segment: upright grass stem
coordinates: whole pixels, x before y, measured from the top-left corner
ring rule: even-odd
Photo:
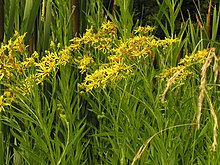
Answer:
[[[0,42],[2,42],[4,38],[4,0],[0,0]]]
[[[80,30],[80,19],[79,21],[80,17],[79,19],[80,13],[80,4],[79,0],[72,0],[72,5],[74,8],[74,10],[72,14],[72,35],[73,37],[77,35],[75,34],[78,34]]]
[[[209,3],[208,11],[207,16],[206,28],[208,37],[208,39],[211,39],[211,14],[212,4],[212,0],[210,0]]]
[[[7,146],[4,146],[4,137],[3,130],[2,115],[2,111],[0,111],[0,151],[1,149],[0,156],[0,164],[5,164],[4,160],[5,156],[4,157],[5,153],[5,147]],[[2,92],[2,88],[3,88],[1,84],[0,87],[0,97],[3,93]]]
[[[3,151],[5,151],[4,140],[3,128],[2,119],[2,112],[0,112],[0,150],[1,148],[0,157],[0,164],[5,164],[4,160],[5,156],[4,157],[5,152]]]
[[[203,122],[200,130],[195,131],[194,126],[199,123],[184,124],[196,119],[196,113],[198,109],[199,91],[199,83],[207,85],[209,76],[217,83],[218,67],[218,61],[216,57],[212,75],[207,68],[211,63],[204,65],[202,74],[199,75],[202,64],[188,66],[193,73],[193,77],[183,69],[176,67],[181,60],[178,56],[182,48],[190,53],[199,49],[206,48],[210,41],[199,26],[194,24],[190,19],[184,23],[178,34],[176,34],[176,23],[177,17],[180,12],[183,1],[171,0],[157,1],[160,6],[157,22],[161,27],[167,39],[162,41],[151,34],[146,26],[146,32],[135,30],[132,10],[134,1],[118,0],[114,2],[119,12],[115,11],[115,16],[110,11],[108,15],[115,25],[109,22],[104,25],[102,0],[80,0],[80,19],[85,12],[88,19],[83,19],[76,25],[81,27],[88,21],[95,29],[88,29],[86,34],[73,38],[71,46],[68,46],[69,39],[74,35],[72,17],[75,10],[71,8],[74,0],[9,0],[5,3],[7,9],[13,9],[10,13],[6,10],[6,38],[10,37],[14,29],[31,33],[35,30],[37,47],[40,55],[46,49],[50,40],[52,46],[42,58],[28,58],[24,61],[20,61],[20,57],[32,56],[32,54],[21,53],[12,63],[10,58],[8,68],[4,63],[4,75],[8,76],[1,79],[0,83],[4,80],[12,87],[20,84],[20,78],[15,76],[18,71],[25,71],[25,75],[32,80],[43,77],[34,88],[28,81],[24,81],[31,86],[29,92],[19,92],[19,88],[15,88],[16,101],[11,110],[8,106],[0,118],[0,130],[7,124],[11,132],[0,132],[0,148],[6,149],[0,153],[0,164],[15,163],[21,158],[23,164],[35,162],[43,165],[50,164],[129,164],[139,160],[138,164],[190,164],[210,164],[220,156],[208,153],[210,145],[217,148],[217,122],[218,111],[214,111],[214,107],[219,107],[219,102],[215,97],[218,91],[213,89],[200,91],[207,95],[208,105],[205,101],[201,105],[202,109],[209,108],[213,119],[214,130],[210,130],[209,122]],[[215,7],[213,13],[212,44],[216,45],[215,41],[218,30],[219,9]],[[167,72],[163,72],[164,79],[168,80],[167,84],[156,77],[167,67],[171,71],[180,71],[166,79]],[[203,111],[202,121],[208,121],[209,117],[207,111]],[[8,54],[16,51],[8,51],[3,49],[5,54],[0,60],[8,59]],[[197,63],[199,54],[195,56],[186,54],[186,60],[194,57]],[[172,43],[175,36],[179,38],[180,42]],[[12,144],[6,143],[12,138],[16,139]],[[65,66],[56,65],[59,61],[65,63]],[[154,58],[156,58],[158,66],[154,65]],[[167,100],[161,103],[161,93],[163,98]],[[81,87],[87,87],[91,85],[88,91]],[[80,69],[84,69],[82,76],[80,73]],[[214,139],[212,144],[210,133]],[[16,41],[10,40],[11,45]],[[17,69],[13,67],[18,66],[23,66]],[[141,26],[138,30],[145,29]],[[19,44],[13,45],[20,48]],[[57,55],[63,55],[59,59]],[[202,28],[204,23],[200,22]],[[64,50],[61,45],[66,46]],[[20,18],[24,22],[19,22]],[[55,46],[58,42],[62,43]],[[199,15],[198,19],[202,20]],[[33,70],[29,71],[33,66]]]

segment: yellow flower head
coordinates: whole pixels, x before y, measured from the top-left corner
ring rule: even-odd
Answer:
[[[139,28],[138,26],[136,30],[134,30],[134,34],[139,34],[143,35],[147,34],[151,31],[155,30],[155,27],[148,26],[144,27],[139,26]]]

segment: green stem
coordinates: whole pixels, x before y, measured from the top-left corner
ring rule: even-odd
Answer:
[[[0,116],[0,146],[1,150],[0,155],[0,164],[4,164],[4,151],[3,138],[2,126],[1,117],[1,113]]]
[[[2,42],[4,38],[4,0],[0,0],[0,42]]]
[[[4,146],[3,137],[4,139],[3,135],[3,133],[2,129],[3,131],[2,117],[2,112],[0,112],[0,151],[1,149],[0,156],[0,164],[4,165],[2,164],[4,164]],[[0,85],[0,97],[2,93],[2,91],[1,93],[2,89],[2,85]]]

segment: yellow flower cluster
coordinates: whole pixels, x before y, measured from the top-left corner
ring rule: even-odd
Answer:
[[[117,41],[115,39],[117,36],[117,29],[115,25],[112,22],[108,21],[108,22],[103,24],[100,29],[96,32],[95,31],[92,26],[91,28],[86,30],[86,33],[82,36],[84,37],[76,37],[71,40],[69,40],[73,43],[69,46],[72,50],[79,51],[83,49],[84,51],[87,47],[91,52],[92,47],[93,48],[100,50],[105,53],[110,50],[115,43],[113,42]]]
[[[154,49],[159,47],[163,48],[179,40],[174,39],[169,39],[161,40],[152,35],[148,34],[150,31],[154,30],[154,27],[146,26],[148,27],[138,27],[132,36],[126,40],[124,40],[118,36],[118,30],[116,25],[109,21],[102,25],[100,29],[96,31],[92,28],[88,29],[82,37],[76,37],[71,40],[71,44],[63,48],[58,44],[51,42],[49,51],[45,51],[45,54],[41,59],[37,51],[30,55],[27,50],[27,46],[24,45],[24,41],[25,35],[20,35],[16,32],[13,38],[6,44],[1,46],[0,53],[0,83],[7,89],[11,91],[16,90],[24,94],[28,94],[34,83],[41,84],[53,73],[55,74],[61,65],[65,65],[70,62],[76,64],[82,74],[86,76],[83,82],[79,86],[86,91],[90,91],[97,87],[101,87],[105,88],[107,84],[121,79],[132,73],[133,68],[137,62],[150,56],[154,50]],[[5,100],[2,95],[0,100]]]
[[[83,73],[87,71],[89,64],[93,63],[94,61],[92,57],[86,56],[80,57],[79,55],[78,59],[76,58],[75,57],[75,61],[78,65],[78,69],[79,68],[81,73]]]
[[[51,72],[53,72],[55,73],[58,67],[62,65],[66,65],[66,63],[70,62],[72,58],[71,53],[71,49],[68,48],[70,47],[67,47],[57,52],[55,52],[45,51],[46,55],[42,57],[42,59],[37,63],[35,63],[36,69],[34,76],[36,79],[37,84],[39,84],[43,82],[47,76],[51,74]]]
[[[177,85],[183,84],[183,83],[189,76],[193,75],[194,71],[193,73],[192,66],[193,66],[197,64],[204,64],[204,63],[207,59],[210,52],[211,51],[204,49],[206,50],[199,51],[196,53],[189,56],[187,54],[183,59],[182,58],[178,64],[178,66],[169,68],[170,69],[165,69],[159,76],[162,80],[167,81],[176,73],[179,72],[172,84],[179,84]]]
[[[43,83],[46,78],[52,73],[56,73],[59,66],[64,65],[72,60],[71,52],[72,50],[69,46],[62,49],[58,50],[55,45],[51,42],[52,50],[54,51],[46,51],[44,56],[40,59],[38,53],[36,52],[32,53],[30,56],[24,43],[25,34],[20,36],[16,31],[14,37],[8,41],[8,44],[1,45],[0,52],[0,85],[4,88],[3,92],[5,93],[0,96],[0,109],[3,109],[4,106],[10,105],[16,96],[9,95],[6,91],[17,91],[25,95],[29,93],[31,88],[32,88],[34,83],[39,84]],[[58,44],[57,48],[61,47]]]
[[[180,60],[179,65],[184,65],[189,66],[189,65],[201,63],[201,64],[204,63],[207,58],[209,54],[209,51],[207,49],[203,49],[205,50],[199,51],[196,53],[189,56],[187,55],[182,59]]]
[[[131,72],[131,67],[126,65],[127,64],[122,64],[115,62],[114,63],[110,63],[102,64],[99,69],[95,70],[91,75],[88,74],[85,79],[84,82],[79,85],[81,88],[86,89],[86,92],[90,91],[95,88],[97,87],[101,87],[105,88],[107,84],[107,83],[114,82],[126,77],[127,74],[128,76]]]
[[[119,58],[120,57],[122,59],[127,58],[131,60],[132,60],[136,57],[140,58],[141,57],[148,57],[152,52],[152,48],[154,47],[149,47],[149,43],[153,40],[154,36],[146,37],[148,36],[135,36],[131,38],[130,38],[126,41],[124,41],[120,40],[120,44],[114,49],[112,50],[114,54],[115,55]]]
[[[155,27],[147,26],[148,27],[143,27],[139,26],[139,28],[138,26],[136,30],[134,30],[134,34],[138,34],[143,35],[147,34],[152,31],[155,30]]]
[[[134,63],[140,62],[151,55],[155,48],[163,48],[174,43],[179,41],[176,39],[167,39],[161,40],[152,35],[148,34],[148,33],[156,28],[148,26],[146,27],[139,27],[135,30],[133,35],[125,41],[117,35],[117,27],[113,23],[108,21],[102,25],[100,29],[96,33],[93,28],[88,29],[85,34],[81,37],[76,37],[71,40],[73,42],[70,46],[74,53],[78,55],[75,59],[78,67],[81,71],[81,73],[86,73],[86,77],[83,83],[79,86],[87,91],[91,91],[93,89],[97,87],[106,87],[107,83],[115,81],[127,77],[125,76],[132,73],[132,68]]]
[[[26,51],[27,46],[25,46],[24,42],[23,42],[26,35],[26,33],[22,35],[18,35],[20,34],[16,31],[13,37],[14,38],[12,38],[9,40],[7,45],[3,46],[3,50],[5,48],[7,48],[9,56],[13,56],[17,54],[15,52],[21,53],[25,53]]]
[[[165,70],[160,74],[160,78],[163,80],[168,81],[175,73],[179,72],[177,76],[175,78],[174,82],[172,83],[173,85],[176,84],[180,85],[181,84],[191,75],[193,74],[193,72],[189,70],[186,69],[186,66],[180,65],[179,66],[170,68],[166,70]]]
[[[113,49],[114,54],[119,57],[122,58],[128,58],[131,60],[137,57],[138,59],[142,57],[146,58],[147,57],[150,55],[152,55],[152,50],[153,52],[154,48],[159,48],[159,47],[163,48],[174,43],[178,42],[178,40],[176,39],[168,39],[160,40],[158,39],[154,36],[142,36],[138,35],[130,38],[126,41],[124,42],[120,40],[120,43],[117,48]]]
[[[4,111],[4,107],[8,106],[12,105],[11,104],[15,99],[15,95],[10,92],[6,91],[4,91],[4,92],[0,97],[0,113],[3,109]]]

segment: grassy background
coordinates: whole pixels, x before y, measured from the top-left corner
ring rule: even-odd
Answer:
[[[109,19],[117,26],[117,37],[113,40],[111,48],[106,52],[101,51],[85,42],[92,38],[87,38],[79,48],[67,52],[74,58],[88,56],[94,58],[96,65],[91,65],[90,70],[82,74],[78,64],[74,60],[64,65],[58,65],[56,69],[49,73],[42,84],[33,83],[29,93],[25,94],[17,90],[7,89],[8,85],[19,84],[19,80],[14,82],[5,78],[0,78],[1,99],[6,97],[4,92],[8,91],[16,95],[16,101],[6,106],[0,101],[1,111],[0,122],[0,164],[122,164],[162,164],[166,165],[179,164],[218,164],[220,158],[218,145],[213,151],[214,133],[217,133],[217,145],[219,141],[219,131],[215,132],[215,121],[211,110],[213,106],[215,114],[219,119],[219,78],[215,82],[214,77],[219,69],[212,61],[206,72],[205,95],[202,106],[202,112],[200,128],[197,128],[198,110],[198,103],[200,99],[202,79],[203,75],[201,71],[205,62],[193,64],[189,69],[194,73],[180,82],[172,85],[166,94],[165,101],[161,101],[162,95],[166,88],[168,82],[160,79],[159,75],[167,69],[176,67],[181,58],[192,56],[198,51],[215,47],[215,55],[219,55],[219,41],[218,34],[220,10],[219,3],[213,4],[206,2],[210,9],[206,14],[200,12],[201,5],[195,6],[197,15],[196,22],[191,15],[183,21],[179,22],[183,1],[171,0],[157,1],[158,11],[155,15],[153,24],[160,32],[156,30],[147,34],[159,36],[162,41],[166,37],[170,39],[179,38],[178,42],[170,44],[166,47],[154,47],[150,55],[143,59],[128,60],[126,64],[131,65],[134,73],[117,81],[109,83],[106,88],[95,88],[91,91],[83,93],[78,84],[82,83],[88,75],[94,73],[98,66],[107,63],[108,56],[114,55],[114,50],[119,45],[126,42],[136,35],[134,29],[140,25],[133,18],[134,14],[133,9],[134,1],[117,0],[116,8],[114,12],[107,10],[103,16],[103,1],[90,0],[76,1],[56,1],[29,0],[25,1],[15,0],[4,1],[4,41],[1,45],[1,74],[6,67],[6,62],[2,57],[11,55],[4,47],[17,30],[21,34],[27,32],[24,43],[29,46],[26,52],[17,52],[13,54],[18,63],[26,60],[36,50],[39,54],[38,64],[42,58],[48,55],[45,50],[60,56],[73,44],[69,39],[86,36],[84,32],[92,26],[95,34],[102,27],[102,23]],[[25,73],[27,77],[37,70],[37,66]],[[50,46],[50,41],[54,41],[56,49]]]

